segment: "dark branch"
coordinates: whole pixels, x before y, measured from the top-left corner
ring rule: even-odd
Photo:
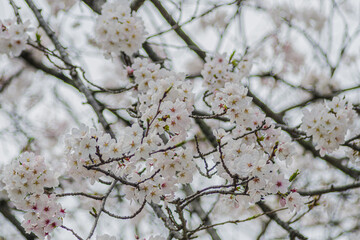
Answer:
[[[305,190],[300,190],[296,191],[301,195],[306,196],[311,196],[324,194],[334,192],[341,192],[346,191],[352,189],[358,188],[360,187],[360,183],[359,182],[355,183],[341,186],[336,186],[331,185],[331,187],[327,189],[323,189],[307,191]]]
[[[290,237],[290,239],[294,239],[292,238],[296,237],[303,240],[309,239],[301,234],[301,233],[289,226],[289,224],[281,220],[274,211],[263,202],[258,202],[257,204],[268,217],[273,220],[285,230],[289,233]]]
[[[21,225],[21,224],[11,212],[10,208],[8,205],[6,200],[1,200],[0,203],[0,211],[3,216],[16,227],[21,234],[28,240],[32,240],[36,239],[36,237],[33,233],[29,234],[27,233]]]
[[[190,49],[194,51],[203,61],[205,61],[206,53],[198,47],[198,45],[181,29],[173,18],[167,11],[163,6],[160,1],[156,0],[151,0],[151,1],[159,11],[164,18],[174,29],[174,30],[178,35],[187,45]]]

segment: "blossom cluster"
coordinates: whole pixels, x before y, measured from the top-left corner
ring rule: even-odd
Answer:
[[[94,171],[90,171],[84,167],[100,163],[100,161],[105,161],[111,158],[115,158],[120,156],[120,147],[114,139],[112,139],[110,135],[105,133],[102,131],[98,131],[94,128],[90,128],[82,124],[79,129],[75,128],[72,130],[71,134],[67,135],[65,141],[67,159],[69,174],[76,179],[85,178],[89,178],[93,183],[102,175],[98,172]]]
[[[64,210],[59,203],[56,202],[54,194],[47,194],[44,192],[44,188],[52,188],[58,186],[58,181],[54,172],[49,169],[45,162],[43,157],[34,155],[33,153],[25,152],[15,161],[13,161],[6,166],[2,180],[5,184],[5,188],[7,191],[10,199],[17,208],[26,211],[22,225],[27,232],[33,232],[39,237],[43,238],[49,234],[55,228],[62,225],[62,220],[65,214]]]
[[[239,80],[231,81],[222,76],[218,82],[218,89],[215,90],[210,87],[214,94],[208,99],[212,110],[217,114],[223,114],[229,118],[231,123],[235,124],[230,133],[225,133],[224,129],[218,129],[214,130],[214,134],[217,138],[220,145],[219,151],[213,154],[213,159],[219,163],[217,166],[217,174],[228,181],[236,178],[244,180],[249,179],[247,192],[248,196],[232,196],[232,200],[238,204],[239,201],[247,201],[251,203],[255,203],[259,201],[264,197],[268,195],[279,194],[282,198],[282,204],[286,203],[291,210],[297,209],[298,211],[303,205],[303,201],[299,194],[294,190],[289,188],[291,183],[282,173],[278,161],[285,161],[286,165],[290,164],[295,153],[294,146],[289,136],[285,135],[280,128],[275,128],[272,120],[268,118],[252,104],[252,98],[247,96],[248,89],[240,84]],[[221,70],[226,69],[231,69],[231,65],[222,58],[217,67]],[[210,66],[206,62],[203,73]],[[246,70],[244,74],[249,73]]]
[[[106,173],[85,168],[96,165],[115,174],[128,182],[129,186],[124,186],[125,196],[128,200],[141,201],[145,200],[158,203],[161,198],[169,200],[173,197],[175,192],[178,188],[175,185],[179,183],[191,183],[193,175],[196,170],[190,151],[182,148],[174,149],[165,145],[156,133],[151,134],[145,137],[146,129],[141,128],[138,124],[134,124],[130,127],[127,127],[121,136],[120,134],[117,142],[108,135],[94,129],[83,125],[78,129],[73,129],[66,139],[69,174],[76,179],[85,178],[90,179],[93,183]],[[133,185],[138,183],[138,188]]]
[[[101,13],[96,22],[95,31],[97,41],[101,48],[106,51],[106,56],[119,56],[122,51],[129,55],[131,55],[140,49],[145,39],[145,32],[144,25],[141,19],[132,13],[129,5],[129,1],[125,0],[116,0],[114,1],[108,1],[103,5]]]
[[[248,89],[238,83],[226,83],[224,87],[215,92],[214,92],[211,103],[212,109],[215,113],[220,114],[226,112],[226,114],[230,119],[230,121],[239,124],[245,128],[249,127],[253,128],[259,125],[264,119],[264,115],[259,113],[256,109],[251,106],[252,98],[247,96]]]
[[[175,150],[169,150],[158,152],[156,152],[149,157],[144,164],[138,163],[138,169],[146,170],[142,173],[139,171],[128,177],[133,182],[144,182],[137,188],[130,186],[125,187],[126,198],[135,201],[142,201],[145,199],[149,202],[159,203],[161,199],[167,202],[173,199],[178,188],[178,184],[182,184],[191,183],[196,170],[195,164],[192,160],[191,151],[178,148]]]
[[[243,130],[250,128],[250,129],[254,129],[262,123],[265,119],[265,115],[261,113],[258,109],[252,106],[252,98],[247,96],[248,89],[241,84],[240,82],[242,78],[249,74],[252,65],[251,61],[242,61],[236,66],[240,66],[240,70],[236,72],[232,71],[233,65],[226,60],[224,56],[218,56],[212,59],[208,57],[202,73],[206,87],[212,94],[210,100],[211,110],[217,114],[225,114],[230,118],[230,122],[235,123]]]
[[[20,55],[21,53],[26,47],[27,40],[29,36],[27,33],[28,29],[29,23],[28,21],[22,24],[18,24],[16,20],[17,19],[8,19],[6,20],[0,21],[0,53],[5,54],[7,54],[12,57],[16,57]]]
[[[84,198],[90,213],[95,219],[87,239],[94,238],[101,227],[99,216],[102,220],[105,214],[116,219],[134,219],[140,233],[153,232],[153,229],[138,222],[150,205],[158,219],[151,216],[148,220],[163,220],[169,237],[206,238],[200,231],[230,222],[228,214],[225,222],[214,219],[214,209],[248,207],[272,198],[291,211],[298,211],[306,205],[294,185],[299,184],[305,189],[299,192],[309,196],[320,193],[322,200],[326,199],[326,193],[340,190],[348,187],[339,185],[345,178],[336,179],[336,174],[313,174],[324,165],[314,165],[312,171],[304,171],[302,181],[293,182],[299,171],[294,172],[290,166],[298,148],[306,151],[298,135],[310,140],[323,157],[326,153],[334,153],[341,161],[343,152],[334,152],[343,144],[352,149],[341,148],[340,150],[349,151],[347,156],[352,162],[360,162],[359,135],[353,131],[356,117],[352,105],[338,97],[317,105],[306,106],[300,132],[289,127],[285,123],[292,126],[299,118],[286,115],[289,110],[302,108],[303,104],[289,103],[291,106],[277,105],[275,111],[281,111],[277,114],[267,107],[267,103],[276,103],[276,94],[268,95],[262,103],[255,100],[256,93],[265,93],[265,86],[258,82],[273,79],[272,91],[287,90],[281,87],[284,84],[294,90],[313,92],[315,97],[309,100],[312,103],[333,94],[341,87],[320,71],[306,71],[306,60],[312,58],[329,66],[332,73],[343,70],[347,47],[352,39],[352,28],[348,29],[342,12],[346,8],[341,4],[331,14],[335,21],[325,19],[328,7],[320,13],[308,7],[301,9],[283,3],[270,12],[277,29],[268,28],[264,36],[255,37],[260,41],[254,44],[248,42],[247,33],[236,39],[245,45],[254,46],[254,51],[249,59],[248,51],[253,49],[253,46],[245,49],[245,56],[237,59],[234,54],[229,59],[225,55],[207,56],[204,62],[192,66],[198,68],[187,78],[166,68],[169,62],[164,62],[164,67],[148,61],[147,58],[154,58],[150,53],[143,56],[139,50],[144,42],[146,33],[143,21],[131,9],[129,0],[92,1],[97,3],[92,8],[95,11],[102,7],[101,15],[96,20],[94,29],[98,48],[105,52],[106,57],[117,57],[124,53],[131,56],[124,58],[127,65],[121,76],[108,71],[116,80],[109,86],[93,84],[85,79],[84,71],[82,79],[90,84],[88,90],[75,83],[99,116],[105,114],[106,121],[100,121],[107,132],[83,125],[73,130],[65,139],[67,169],[64,171],[67,176],[61,178],[61,187],[65,193],[54,195],[54,190],[58,186],[58,172],[53,171],[43,158],[27,152],[12,162],[3,171],[0,165],[0,199],[2,196],[2,189],[7,190],[9,204],[24,213],[22,225],[27,232],[34,232],[40,239],[49,238],[52,231],[61,226],[80,239],[83,234],[83,228],[74,227],[81,231],[78,234],[70,228],[62,226],[65,211],[55,198],[64,196],[78,197],[80,202]],[[15,57],[22,55],[29,37],[28,23],[18,24],[15,19],[0,21],[0,52]],[[222,30],[221,28],[233,27],[233,21],[239,13],[237,11],[232,19],[229,15],[231,4],[221,2],[206,12],[201,12],[207,7],[201,5],[196,9],[191,20],[199,19],[204,27],[210,25]],[[323,50],[321,32],[338,19],[344,20],[344,46],[332,44],[331,40],[324,45],[330,47]],[[309,201],[308,211],[294,215],[288,222],[277,221],[291,236],[301,233],[287,226],[296,221],[307,223],[311,210],[321,204],[319,196]],[[62,10],[68,11],[78,0],[46,0],[55,14]],[[53,62],[51,57],[43,69],[52,69],[71,77],[68,68],[61,68],[60,60]],[[312,152],[299,154],[295,167],[303,166],[314,159]],[[261,16],[267,12],[266,3],[248,1],[240,6],[263,10]],[[259,212],[243,221],[252,220],[263,215],[269,215],[283,209],[271,206],[274,210]],[[317,186],[324,186],[333,181],[336,186],[319,190],[305,191],[313,181]],[[298,43],[308,45],[321,53],[312,55],[310,51],[297,51]],[[165,236],[135,237],[142,240],[165,240]],[[97,235],[96,240],[116,240],[115,236]],[[348,166],[335,166],[355,177],[356,169],[346,172]],[[159,4],[150,7],[158,8],[167,21],[166,10]],[[290,80],[302,79],[301,86],[284,80],[290,76]],[[128,79],[128,85],[119,87],[117,79]],[[199,105],[194,99],[201,99],[194,94],[206,91]],[[167,3],[163,7],[170,7],[173,15],[178,6]],[[251,83],[254,98],[244,83]],[[349,219],[345,233],[359,228],[351,228]],[[158,46],[168,48],[179,48],[167,43]],[[254,75],[250,76],[253,62],[257,64]],[[352,213],[349,201],[341,201],[348,205],[346,211]],[[18,74],[4,83],[3,90]],[[108,110],[115,114],[116,121],[107,114]],[[36,15],[45,29],[45,24],[33,8]],[[261,210],[253,208],[241,215]],[[39,53],[50,53],[41,46]],[[337,211],[340,207],[334,204],[329,206]],[[334,222],[334,213],[327,220]],[[130,209],[123,205],[135,203]],[[26,111],[32,120],[34,113]],[[203,86],[192,88],[202,81]],[[346,136],[350,130],[353,138]],[[77,17],[73,27],[78,26]],[[80,71],[82,66],[73,66]],[[225,44],[229,42],[223,34]],[[279,125],[266,115],[273,117]],[[130,126],[116,128],[122,124]],[[280,128],[283,126],[290,136]],[[329,35],[334,35],[330,28]],[[341,50],[340,56],[335,51]],[[109,98],[121,99],[112,101]]]
[[[56,228],[62,225],[65,215],[65,211],[60,204],[56,202],[56,197],[54,194],[50,195],[42,194],[43,195],[38,195],[31,201],[27,202],[30,203],[31,209],[27,210],[24,216],[24,220],[22,223],[22,225],[28,233],[32,232],[36,234],[39,238],[43,238],[47,236]]]
[[[315,148],[320,151],[321,156],[323,156],[327,153],[331,153],[339,148],[339,146],[345,142],[345,136],[347,132],[351,127],[355,116],[355,112],[352,108],[352,104],[348,103],[345,99],[342,99],[338,97],[335,97],[330,101],[319,104],[313,106],[311,110],[306,109],[302,110],[304,115],[302,120],[301,129],[306,132],[307,136],[312,136],[313,143],[317,145]]]
[[[285,160],[288,164],[293,157],[294,153],[293,145],[287,141],[287,136],[283,134],[281,130],[265,125],[265,129],[257,132],[257,134],[250,134],[243,138],[238,139],[235,137],[222,142],[220,138],[220,143],[226,144],[219,153],[214,154],[214,159],[220,159],[221,164],[217,166],[219,176],[229,181],[235,176],[240,179],[250,179],[247,192],[248,196],[234,197],[227,199],[234,201],[234,206],[244,201],[248,201],[245,205],[258,202],[264,197],[268,195],[278,194],[281,198],[280,204],[286,204],[291,211],[300,209],[303,205],[303,200],[298,193],[294,189],[290,189],[290,181],[281,172],[280,166],[277,162]],[[231,136],[237,136],[236,130]]]
[[[234,62],[233,64],[229,64],[228,60],[226,59],[224,55],[218,55],[212,58],[208,56],[206,58],[206,62],[202,71],[201,72],[204,80],[204,84],[210,91],[214,91],[224,87],[226,83],[240,83],[241,79],[248,75],[252,67],[252,62],[246,59],[239,62]],[[236,72],[234,68],[236,68]]]
[[[154,133],[161,134],[167,131],[170,139],[180,141],[184,140],[191,125],[191,121],[190,116],[193,110],[193,102],[194,96],[192,92],[192,85],[190,81],[185,81],[185,78],[184,74],[178,74],[164,69],[160,69],[160,65],[151,63],[146,60],[139,59],[135,59],[133,66],[135,79],[135,83],[138,85],[138,89],[140,93],[139,99],[140,103],[139,110],[142,114],[141,117],[142,122],[149,124],[148,129],[149,133]]]
[[[252,98],[247,96],[248,89],[241,84],[241,79],[247,75],[251,69],[252,63],[251,61],[243,61],[236,65],[241,67],[237,73],[233,69],[235,65],[231,63],[223,56],[217,56],[214,58],[207,57],[203,70],[201,72],[207,89],[211,94],[210,100],[211,110],[217,114],[225,114],[230,118],[230,122],[235,123],[245,129],[249,128],[253,129],[259,125],[265,120],[265,115],[261,113],[258,109],[252,106]]]
[[[96,165],[104,169],[111,171],[131,183],[123,189],[126,193],[126,198],[137,201],[144,199],[157,203],[162,199],[172,199],[177,188],[176,184],[192,182],[193,176],[196,170],[191,151],[187,149],[179,148],[182,142],[186,139],[191,123],[190,115],[193,109],[193,102],[192,85],[185,81],[184,74],[177,74],[160,68],[160,66],[140,59],[135,59],[132,69],[139,96],[138,116],[139,122],[133,124],[118,135],[117,140],[111,139],[110,135],[82,125],[79,129],[73,129],[66,139],[68,165],[70,174],[75,178],[86,177],[94,181],[107,172],[92,171],[87,168]]]
[[[110,135],[83,125],[78,129],[73,129],[71,134],[66,139],[69,167],[70,172],[73,177],[84,177],[96,181],[102,175],[114,174],[124,182],[123,192],[126,199],[140,203],[144,201],[156,203],[162,201],[169,202],[174,199],[180,184],[191,183],[197,171],[192,149],[187,147],[180,147],[186,139],[192,121],[190,117],[193,110],[193,101],[192,85],[186,81],[184,75],[174,73],[144,59],[135,59],[130,71],[136,86],[133,92],[137,94],[139,102],[133,112],[138,120],[119,134],[116,142]],[[224,131],[215,130],[215,134],[223,148],[208,156],[216,162],[217,175],[230,182],[235,178],[248,180],[247,189],[239,189],[245,196],[240,200],[234,197],[235,201],[247,201],[254,204],[268,195],[279,195],[281,199],[280,204],[286,205],[292,210],[299,210],[303,205],[303,200],[295,190],[290,188],[290,182],[282,173],[278,161],[286,160],[287,164],[291,162],[294,153],[293,145],[280,128],[276,128],[272,125],[272,121],[252,105],[252,99],[247,96],[247,88],[236,82],[226,82],[224,86],[214,91],[210,101],[214,113],[225,113],[235,125],[228,137]],[[92,166],[99,166],[99,169],[91,169]]]

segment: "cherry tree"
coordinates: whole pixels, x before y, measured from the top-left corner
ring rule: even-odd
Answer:
[[[1,163],[0,168],[0,236],[9,239],[139,239],[154,240],[177,239],[271,239],[278,238],[301,239],[355,239],[359,234],[360,141],[358,60],[360,27],[358,16],[360,9],[356,1],[262,1],[238,0],[234,1],[186,0],[163,1],[157,0],[9,0],[0,2],[0,72]]]

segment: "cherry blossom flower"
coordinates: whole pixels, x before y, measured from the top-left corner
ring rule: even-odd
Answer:
[[[115,0],[113,1],[108,1],[103,5],[101,13],[96,22],[95,30],[96,40],[102,49],[106,51],[106,56],[110,57],[113,56],[119,56],[122,51],[129,55],[131,55],[140,49],[145,39],[145,34],[144,25],[141,19],[132,14],[129,6],[129,2],[125,0]]]

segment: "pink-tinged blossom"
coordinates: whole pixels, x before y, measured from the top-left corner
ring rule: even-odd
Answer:
[[[58,184],[57,176],[45,162],[44,158],[29,152],[24,152],[18,158],[7,165],[3,180],[10,199],[18,209],[25,211],[24,220],[22,224],[27,233],[34,232],[39,238],[43,238],[48,235],[57,227],[62,225],[62,220],[65,215],[65,211],[60,204],[56,202],[55,195],[48,195],[44,193],[44,187],[49,188],[55,188]]]
[[[264,190],[258,189],[250,189],[248,192],[250,197],[250,201],[251,203],[255,203],[261,200],[264,195],[266,195],[266,192]]]
[[[298,211],[304,206],[304,202],[302,197],[301,197],[299,193],[295,192],[290,192],[286,199],[286,205],[289,209],[291,211]]]
[[[25,23],[19,24],[16,19],[9,19],[7,20],[0,20],[0,53],[7,54],[12,57],[18,57],[22,51],[26,49],[27,39],[28,41],[29,36],[27,32],[29,30],[29,26],[30,22],[26,21]]]
[[[285,179],[283,174],[280,174],[278,175],[274,173],[273,177],[270,179],[269,186],[270,184],[269,192],[275,194],[279,192],[282,193],[286,193],[288,190],[289,185],[290,187],[290,183],[289,181]]]
[[[281,207],[285,207],[286,203],[286,199],[283,197],[281,197],[279,201],[279,203]]]
[[[5,184],[5,188],[9,194],[10,199],[20,208],[24,208],[23,203],[26,197],[32,194],[39,195],[44,193],[44,187],[52,188],[58,185],[57,175],[50,168],[45,162],[44,158],[29,152],[23,152],[18,159],[13,161],[5,167],[4,175],[2,180]]]

